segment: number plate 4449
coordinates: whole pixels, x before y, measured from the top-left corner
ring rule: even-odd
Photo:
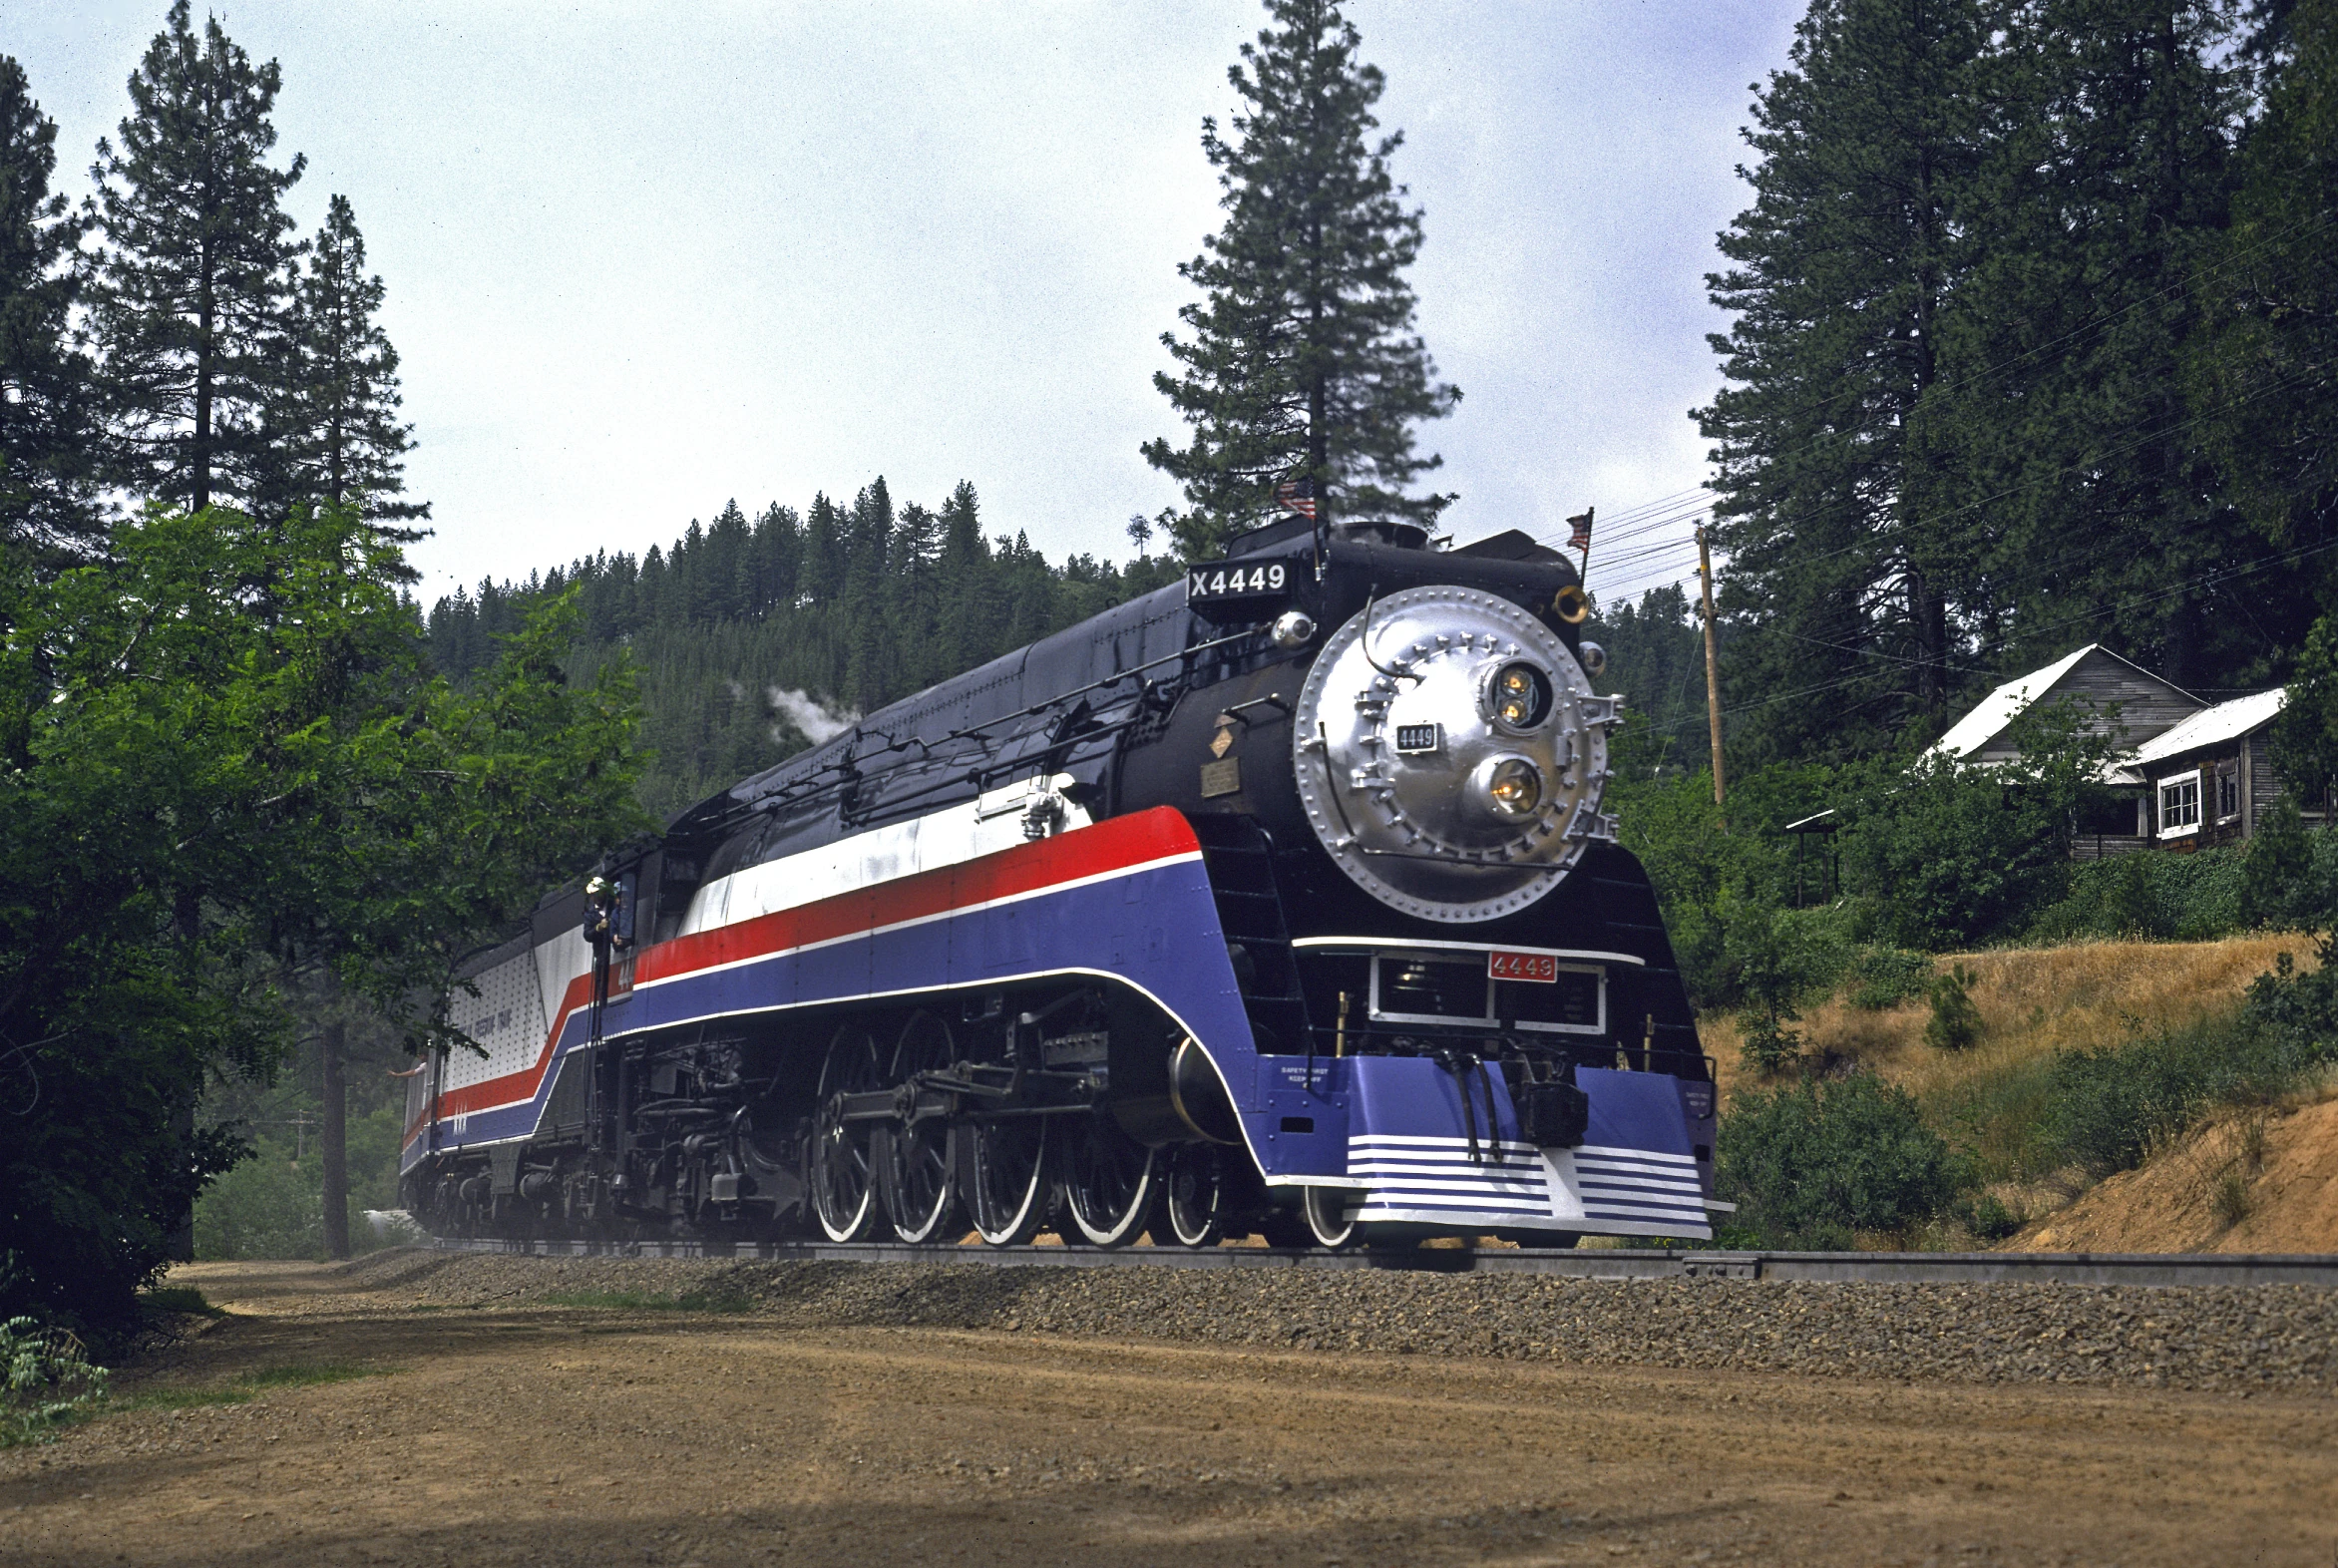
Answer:
[[[1556,957],[1548,955],[1494,950],[1489,953],[1488,965],[1491,978],[1501,980],[1556,983],[1558,970]]]
[[[1187,583],[1189,603],[1284,595],[1294,587],[1294,572],[1289,562],[1275,561],[1258,563],[1226,562],[1206,563],[1189,568]]]

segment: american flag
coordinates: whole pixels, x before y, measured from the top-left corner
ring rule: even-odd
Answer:
[[[1572,530],[1567,547],[1586,552],[1590,542],[1595,509],[1587,509],[1584,513],[1566,519]]]
[[[1312,475],[1283,483],[1277,487],[1275,494],[1277,502],[1288,510],[1313,520],[1318,516],[1315,479]]]

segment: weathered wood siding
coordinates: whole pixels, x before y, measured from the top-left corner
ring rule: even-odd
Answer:
[[[2203,701],[2100,649],[2088,653],[2032,705],[2042,707],[2066,696],[2091,702],[2099,712],[2087,727],[2094,733],[2109,733],[2114,727],[2101,716],[2116,703],[2119,710],[2116,737],[2128,748],[2139,746],[2207,706]],[[2019,756],[2019,749],[2002,730],[1972,755],[1974,761],[2005,761]]]
[[[2252,835],[2267,812],[2273,809],[2287,792],[2282,780],[2272,767],[2265,731],[2261,729],[2241,738],[2241,753],[2245,770],[2244,787],[2249,796],[2249,831]],[[2314,802],[2299,800],[2300,809],[2310,807]]]

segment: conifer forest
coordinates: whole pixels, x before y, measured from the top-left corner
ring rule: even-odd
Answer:
[[[348,1253],[354,1215],[388,1204],[397,1068],[448,1038],[444,977],[598,854],[882,706],[1179,578],[1303,494],[1330,525],[1372,519],[1493,534],[1433,439],[1461,402],[1421,332],[1411,269],[1436,232],[1358,27],[1332,0],[1272,0],[1226,79],[1240,112],[1198,126],[1222,224],[1177,271],[1192,298],[1162,327],[1157,435],[1126,457],[1179,487],[1156,516],[1097,518],[1093,547],[1050,560],[982,498],[978,465],[946,494],[897,495],[881,473],[838,473],[818,494],[727,498],[722,478],[681,475],[647,548],[526,563],[423,603],[410,552],[436,528],[495,529],[407,490],[415,436],[360,223],[369,193],[330,191],[321,225],[300,233],[288,195],[335,178],[275,143],[280,73],[264,44],[174,0],[96,148],[65,148],[24,66],[0,53],[0,1320],[28,1312],[101,1338],[134,1322],[134,1292],[193,1244]],[[2073,867],[2068,847],[2102,762],[2073,731],[2040,737],[2020,787],[1958,776],[1912,792],[1906,770],[1949,724],[2006,677],[2096,641],[2208,698],[2286,685],[2282,765],[2327,792],[2338,756],[2338,0],[1810,0],[1785,63],[1752,89],[1738,211],[1707,283],[1719,393],[1691,412],[1711,473],[1690,503],[1602,497],[1587,573],[1606,690],[1629,694],[1609,797],[1656,882],[1698,1005],[1739,1014],[1791,1065],[1795,999],[1876,956],[2125,928],[2140,896]],[[2294,836],[2229,860],[2222,925],[2328,929],[2338,892],[2331,854]],[[1780,828],[1824,808],[1840,811],[1839,899],[1812,911]],[[1711,530],[1727,805],[1715,790],[1692,519]],[[2329,981],[2265,996],[2269,1026],[2338,1039]]]

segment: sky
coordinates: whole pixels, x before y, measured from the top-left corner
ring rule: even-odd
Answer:
[[[381,320],[403,359],[409,493],[432,504],[435,535],[412,550],[426,599],[483,578],[510,579],[595,551],[643,551],[722,509],[848,497],[882,474],[896,499],[937,505],[962,478],[977,489],[988,533],[1022,533],[1047,555],[1129,556],[1126,521],[1179,499],[1137,448],[1184,430],[1151,382],[1190,288],[1176,272],[1218,225],[1218,187],[1198,145],[1202,120],[1237,108],[1225,74],[1264,16],[1246,0],[744,5],[229,0],[212,11],[251,57],[281,63],[278,159],[308,158],[287,207],[313,233],[333,193],[348,196],[388,295]],[[1707,335],[1728,325],[1705,297],[1716,234],[1741,207],[1750,87],[1783,64],[1800,6],[1788,0],[1354,0],[1345,8],[1388,82],[1378,118],[1405,138],[1392,169],[1425,213],[1426,244],[1412,272],[1422,335],[1461,407],[1421,432],[1460,543],[1514,526],[1548,537],[1596,506],[1590,587],[1609,599],[1684,576],[1707,447],[1688,414],[1721,384]],[[83,195],[96,142],[128,113],[125,86],[167,5],[0,1],[0,39],[59,128],[60,186]]]

